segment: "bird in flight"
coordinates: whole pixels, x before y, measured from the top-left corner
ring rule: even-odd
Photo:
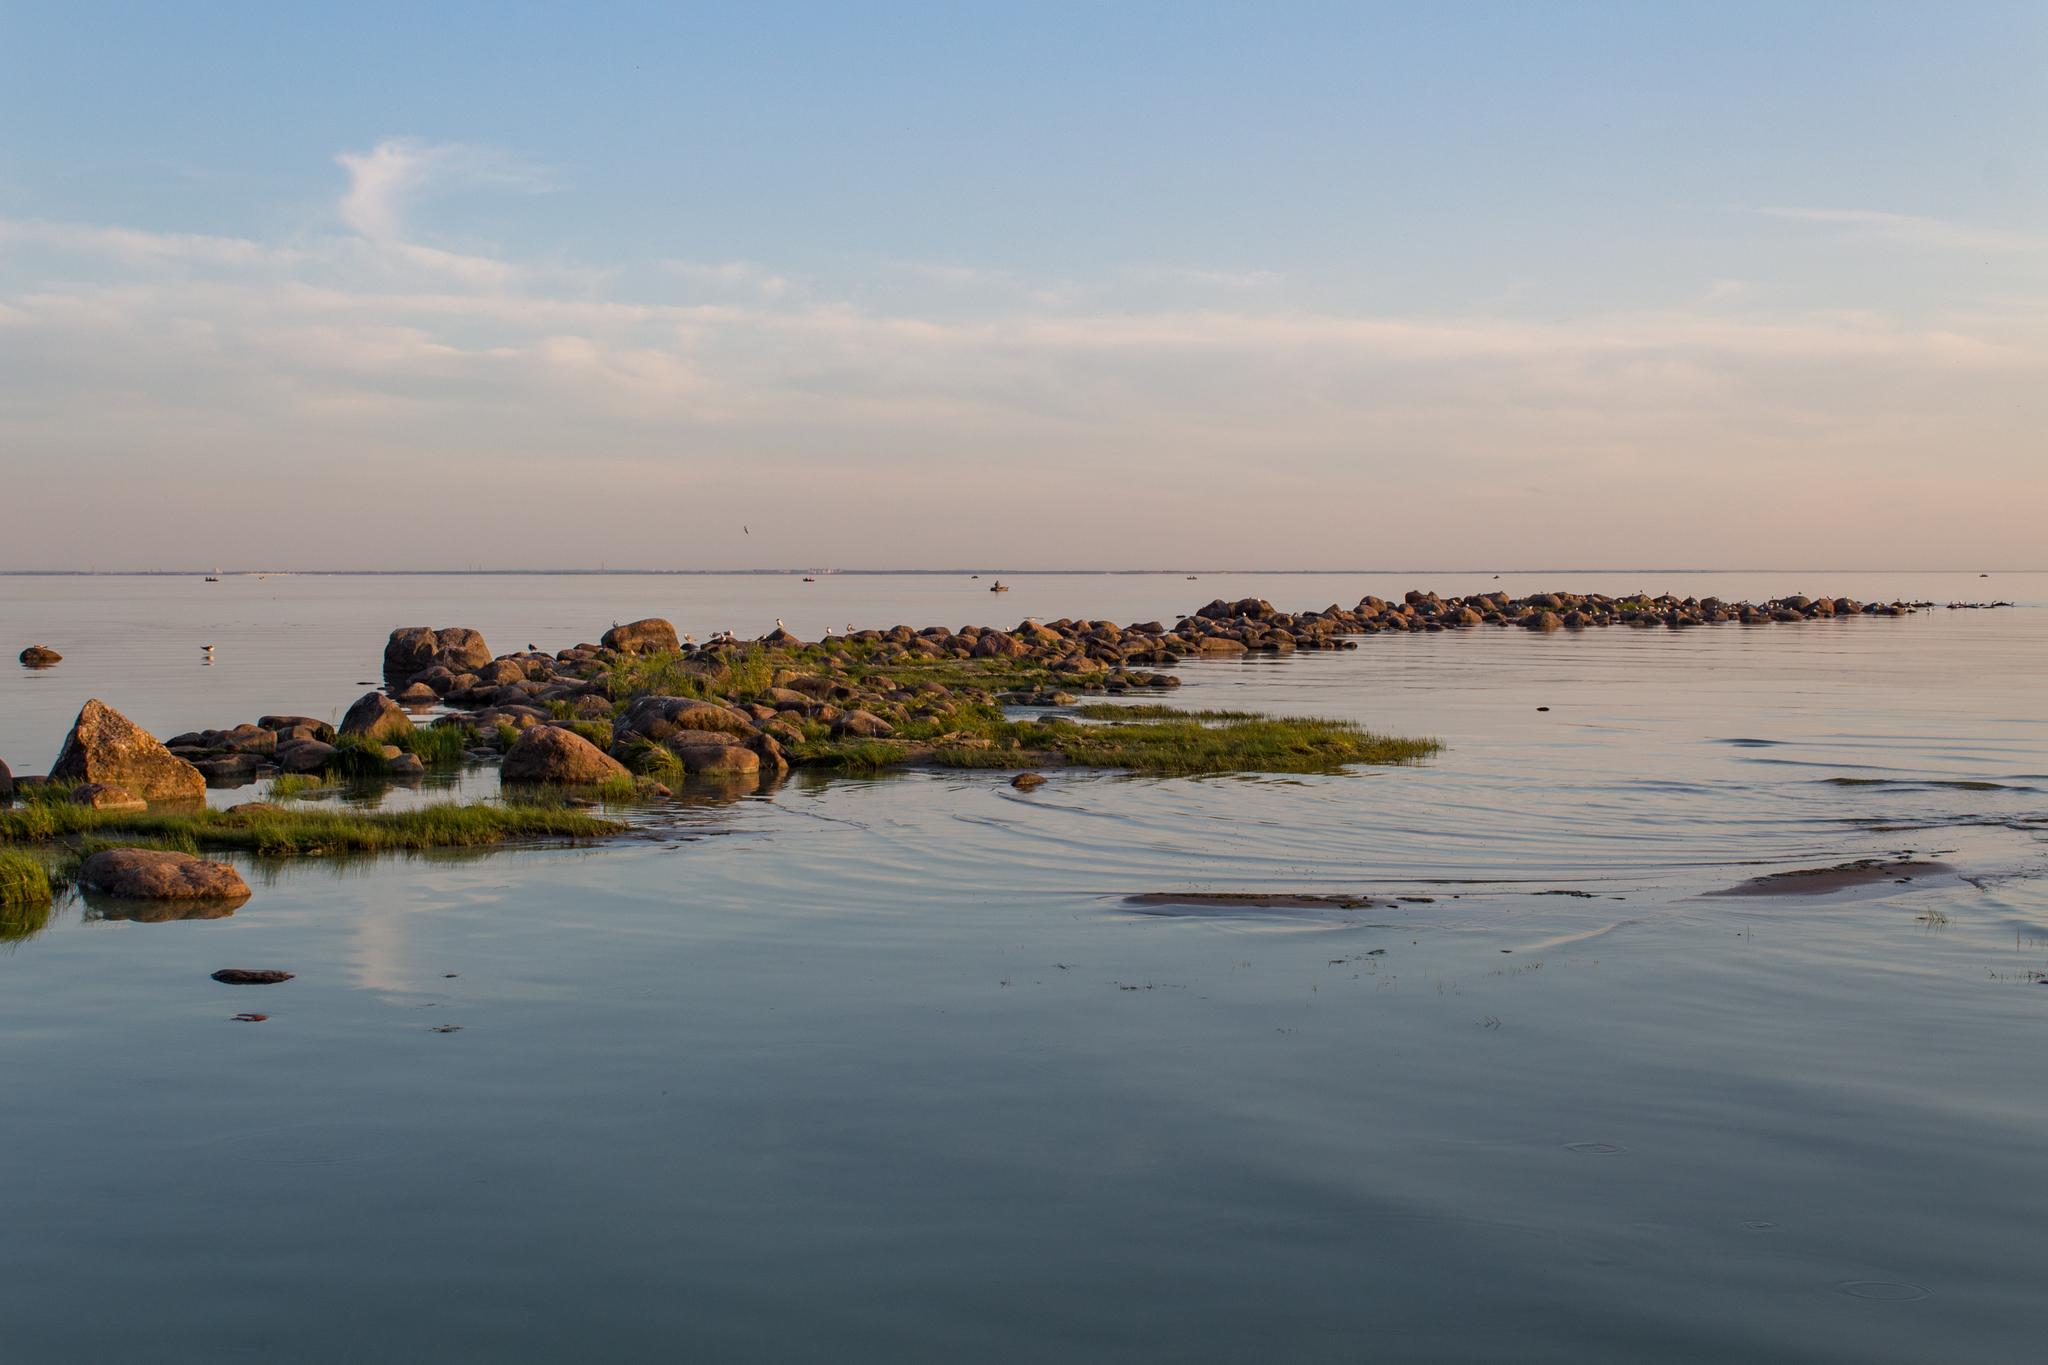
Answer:
[[[743,533],[750,535],[750,530],[747,526],[743,525]]]

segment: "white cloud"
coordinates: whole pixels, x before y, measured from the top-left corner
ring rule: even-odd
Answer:
[[[406,203],[434,182],[487,183],[533,191],[544,189],[544,181],[535,169],[518,164],[501,152],[457,144],[432,144],[411,136],[384,139],[367,153],[338,153],[334,160],[349,171],[350,185],[336,207],[342,219],[374,242],[395,243],[407,236],[402,216]]]

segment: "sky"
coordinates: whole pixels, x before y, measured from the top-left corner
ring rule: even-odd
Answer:
[[[0,570],[727,568],[2048,568],[2048,9],[2036,4],[1741,4],[271,5],[0,5]]]

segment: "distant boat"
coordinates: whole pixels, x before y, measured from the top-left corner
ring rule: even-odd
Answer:
[[[979,575],[970,575],[970,579],[978,579]]]
[[[1189,575],[1187,577],[1187,581],[1196,581],[1197,576]]]
[[[814,582],[815,580],[813,577],[805,576],[802,581],[805,582]]]
[[[1001,584],[999,580],[988,590],[994,593],[1000,593],[1010,591],[1009,587]]]
[[[209,582],[219,582],[217,567],[213,572],[206,577],[204,581]]]

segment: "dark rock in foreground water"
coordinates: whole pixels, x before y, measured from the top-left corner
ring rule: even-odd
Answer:
[[[173,851],[116,847],[90,856],[81,866],[77,879],[82,887],[121,898],[163,900],[247,900],[251,890],[232,866]]]
[[[45,668],[62,661],[62,656],[55,651],[40,645],[32,645],[21,652],[18,659],[23,665],[33,668]]]
[[[241,985],[260,984],[275,984],[295,978],[295,973],[276,970],[223,969],[211,974],[212,979],[223,984]]]
[[[148,801],[202,801],[206,790],[205,778],[194,766],[170,753],[164,745],[120,714],[96,700],[89,700],[80,712],[49,775],[50,781],[71,784],[102,782],[117,785]]]

